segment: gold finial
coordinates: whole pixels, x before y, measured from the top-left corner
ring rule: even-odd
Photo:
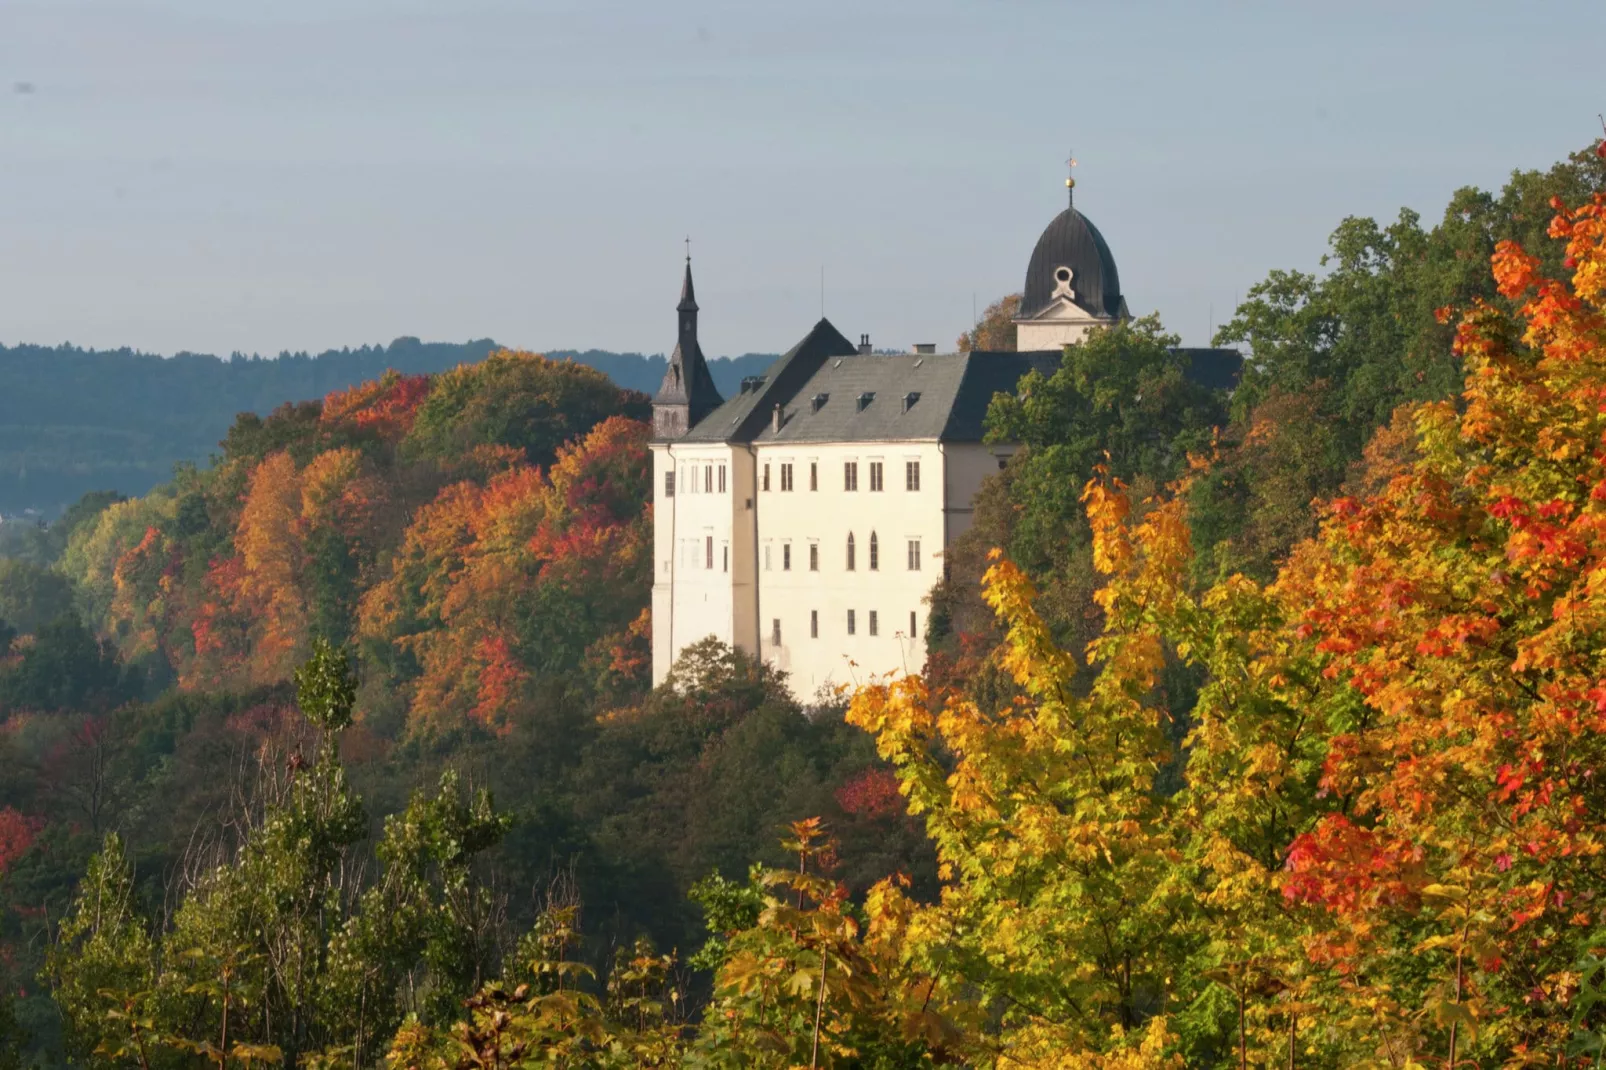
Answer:
[[[1065,181],[1065,185],[1068,191],[1068,200],[1074,200],[1074,189],[1076,184],[1074,176],[1074,169],[1077,165],[1077,161],[1074,156],[1074,153],[1068,157],[1066,163],[1068,170],[1067,177]]]

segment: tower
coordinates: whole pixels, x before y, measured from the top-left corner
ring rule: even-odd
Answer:
[[[659,389],[653,399],[654,435],[659,441],[679,438],[711,411],[724,402],[713,381],[697,339],[698,307],[695,299],[692,272],[688,252],[680,302],[677,306],[678,320],[678,339]]]
[[[1068,201],[1066,209],[1054,218],[1039,238],[1030,259],[1020,309],[1016,319],[1018,351],[1053,350],[1082,340],[1092,328],[1108,326],[1129,318],[1113,256],[1102,234],[1074,205],[1074,178],[1067,178]]]

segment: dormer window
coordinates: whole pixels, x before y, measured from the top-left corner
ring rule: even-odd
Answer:
[[[875,395],[873,392],[865,392],[858,395],[856,401],[857,407],[857,411],[862,412],[873,402]]]
[[[920,397],[920,393],[912,391],[904,395],[902,401],[902,412],[907,413],[917,403]]]
[[[816,413],[825,406],[828,400],[828,394],[824,393],[817,393],[811,400],[811,412]]]

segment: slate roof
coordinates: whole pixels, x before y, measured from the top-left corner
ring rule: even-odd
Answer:
[[[745,385],[740,392],[711,412],[676,440],[682,442],[751,442],[772,418],[773,406],[778,403],[786,404],[827,361],[836,357],[857,356],[857,347],[823,317],[798,344],[768,367],[760,383]]]
[[[907,441],[979,442],[984,439],[986,413],[996,393],[1013,393],[1020,378],[1033,369],[1050,376],[1062,365],[1062,350],[941,354],[859,354],[855,346],[823,318],[797,346],[773,363],[759,382],[752,382],[676,441],[793,443]],[[1242,359],[1231,349],[1186,349],[1191,359],[1190,376],[1215,390],[1232,388]],[[775,405],[782,405],[782,425],[777,429],[773,424]]]
[[[1023,320],[1035,317],[1054,304],[1053,292],[1058,284],[1054,273],[1062,266],[1070,268],[1074,274],[1070,282],[1077,305],[1095,316],[1118,318],[1123,315],[1123,303],[1115,260],[1107,243],[1095,226],[1074,207],[1069,207],[1051,221],[1036,243],[1029,263],[1019,315]]]
[[[694,426],[725,401],[714,382],[699,344],[696,331],[698,307],[695,300],[689,257],[685,269],[681,299],[677,307],[681,324],[679,340],[671,355],[658,391],[653,400],[656,405],[687,405],[687,425]]]

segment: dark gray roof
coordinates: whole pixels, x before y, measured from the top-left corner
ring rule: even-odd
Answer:
[[[672,353],[658,391],[653,400],[655,406],[687,406],[686,426],[694,426],[725,401],[713,380],[697,338],[697,306],[694,295],[691,267],[689,257],[685,269],[681,299],[677,307],[679,322],[679,339]]]
[[[805,339],[687,433],[679,441],[785,443],[911,441],[979,442],[984,439],[986,414],[996,393],[1015,393],[1020,378],[1033,369],[1050,376],[1062,365],[1062,350],[1011,352],[979,351],[955,354],[862,354],[827,321],[821,320]],[[1239,358],[1235,350],[1191,349],[1191,376],[1207,386],[1226,390],[1235,385]],[[781,405],[782,426],[774,427],[774,406]]]
[[[1070,282],[1076,304],[1092,315],[1111,318],[1123,316],[1123,304],[1115,261],[1107,243],[1090,221],[1073,207],[1069,207],[1052,220],[1039,239],[1030,258],[1019,316],[1033,318],[1054,303],[1053,293],[1058,283],[1055,273],[1063,266],[1074,272]]]
[[[1190,361],[1188,376],[1196,382],[1211,389],[1230,390],[1237,386],[1243,363],[1242,355],[1237,350],[1229,348],[1184,348],[1176,351],[1189,355]]]
[[[695,424],[680,440],[698,442],[752,441],[772,418],[773,405],[787,404],[803,387],[812,375],[830,359],[857,354],[857,347],[823,317],[798,344],[774,362],[756,382],[745,381],[741,391]]]

